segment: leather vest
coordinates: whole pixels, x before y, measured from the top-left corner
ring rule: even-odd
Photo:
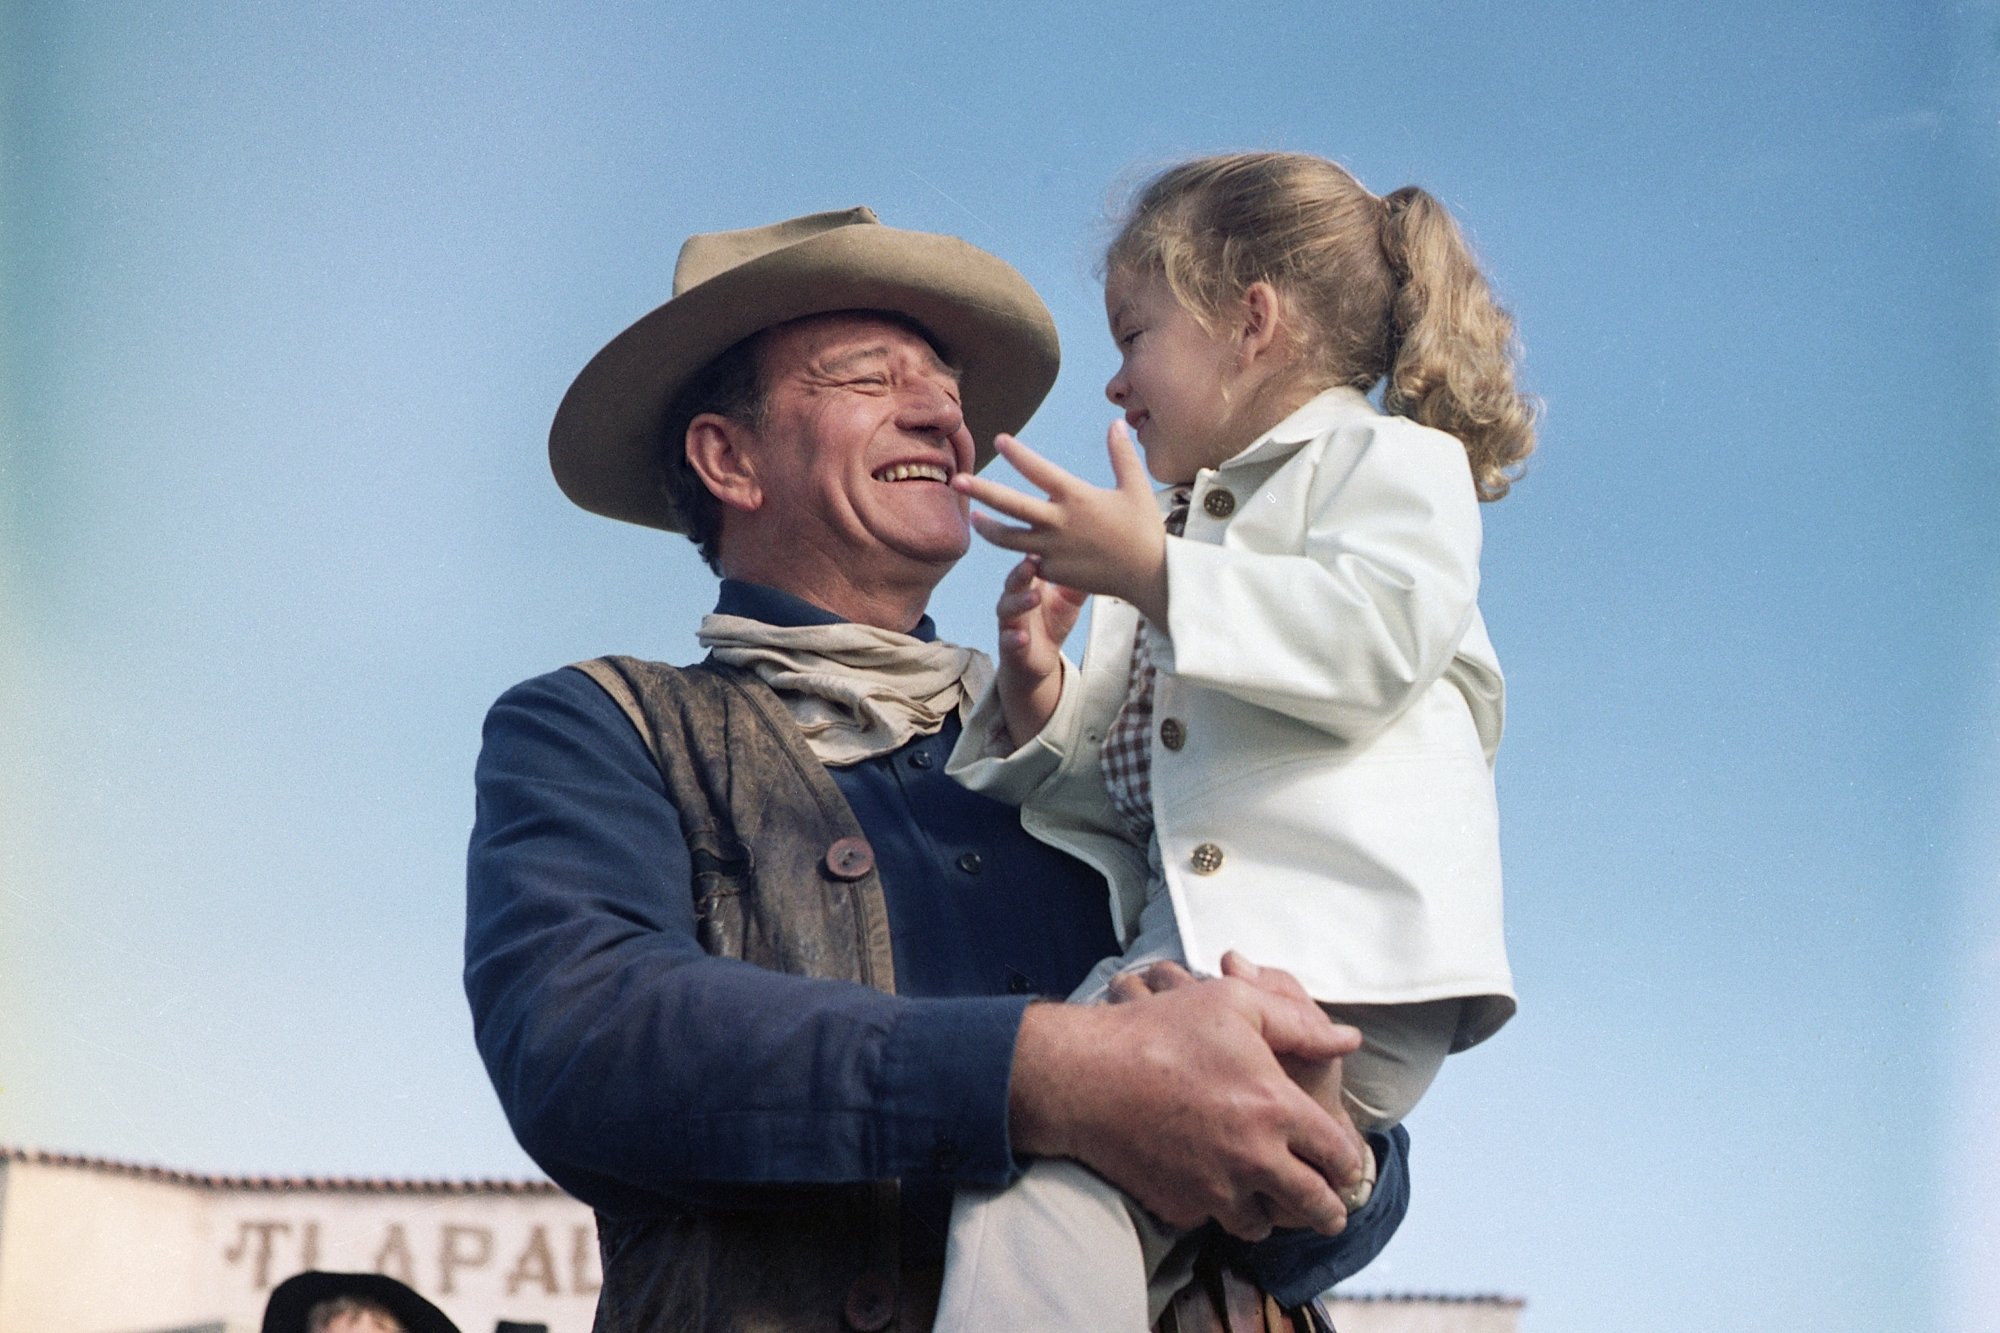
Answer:
[[[576,664],[619,704],[652,752],[680,818],[691,857],[699,942],[707,952],[795,975],[855,981],[893,994],[895,981],[886,901],[871,849],[848,803],[807,746],[780,699],[752,673],[709,661],[682,669],[622,656]],[[758,1188],[759,1209],[689,1211],[636,1218],[597,1216],[603,1271],[594,1333],[927,1333],[933,1324],[941,1272],[901,1264],[898,1185],[883,1181],[850,1185]],[[1285,1311],[1205,1253],[1195,1276],[1156,1326],[1160,1333],[1215,1333],[1317,1329],[1309,1310]]]
[[[753,674],[708,661],[685,669],[616,656],[577,664],[621,706],[653,753],[683,827],[692,862],[699,942],[707,952],[795,975],[854,981],[893,993],[895,984],[886,902],[869,844],[845,799],[807,747],[781,700]],[[808,1330],[929,1330],[938,1274],[904,1274],[900,1263],[898,1186],[885,1181],[855,1185],[763,1188],[755,1211],[697,1210],[643,1218],[597,1217],[604,1274],[595,1327],[601,1333],[791,1333]]]

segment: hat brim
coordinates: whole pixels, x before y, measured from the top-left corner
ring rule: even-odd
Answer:
[[[328,1272],[308,1269],[279,1284],[269,1298],[261,1327],[263,1333],[305,1333],[310,1309],[321,1301],[347,1296],[376,1301],[389,1310],[412,1333],[460,1333],[459,1329],[438,1307],[406,1285],[382,1274]]]
[[[731,346],[756,333],[794,319],[845,310],[886,311],[915,320],[959,371],[965,415],[981,468],[993,457],[993,436],[1020,431],[1052,387],[1061,357],[1053,318],[1027,281],[1007,263],[957,238],[874,225],[839,227],[726,270],[654,309],[608,343],[576,377],[557,411],[549,441],[551,467],[565,495],[581,507],[613,518],[672,531],[685,530],[665,486],[665,457],[668,408],[689,379]]]

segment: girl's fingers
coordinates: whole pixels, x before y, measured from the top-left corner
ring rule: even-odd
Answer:
[[[1064,490],[1080,485],[1079,479],[1011,436],[1003,434],[996,437],[996,446],[1001,456],[1027,480],[1052,496]]]
[[[981,478],[966,478],[961,482],[955,480],[954,484],[960,491],[997,512],[1031,525],[1046,525],[1057,515],[1056,507],[1049,502]]]
[[[1143,490],[1150,496],[1152,488],[1146,469],[1131,438],[1127,424],[1122,419],[1113,421],[1107,433],[1107,450],[1117,489],[1124,490],[1136,488]]]
[[[1026,552],[1037,539],[1035,530],[1028,527],[1018,527],[1002,523],[982,513],[974,512],[970,517],[971,524],[981,537],[993,544],[1007,550]]]
[[[1034,582],[1039,575],[1040,569],[1040,561],[1038,557],[1030,555],[1011,568],[1005,577],[1003,584],[1003,591],[1014,591],[1028,586]]]
[[[996,605],[996,616],[1003,621],[1009,621],[1022,616],[1035,609],[1043,600],[1039,586],[1032,585],[1022,589],[1011,589],[1004,593]]]

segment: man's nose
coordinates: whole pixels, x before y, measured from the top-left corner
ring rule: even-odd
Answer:
[[[904,394],[899,414],[899,424],[903,429],[917,433],[935,433],[942,438],[954,434],[963,424],[963,410],[957,399],[941,386],[918,381]]]

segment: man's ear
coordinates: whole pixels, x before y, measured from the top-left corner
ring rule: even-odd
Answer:
[[[686,456],[691,467],[723,506],[743,512],[753,512],[762,506],[763,494],[756,472],[755,461],[747,447],[753,434],[744,424],[715,413],[702,413],[690,421],[685,438]]]

